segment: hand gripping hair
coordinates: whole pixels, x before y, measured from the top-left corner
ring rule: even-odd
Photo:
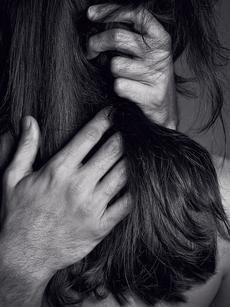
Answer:
[[[81,0],[5,0],[1,2],[0,15],[0,27],[1,35],[0,62],[1,128],[10,129],[16,137],[19,132],[19,122],[23,115],[30,114],[36,117],[40,125],[42,134],[41,150],[37,162],[37,167],[41,166],[71,138],[85,122],[104,106],[112,105],[111,118],[114,125],[113,130],[121,132],[123,140],[124,153],[126,157],[128,180],[127,185],[132,197],[132,211],[92,253],[83,261],[56,273],[47,287],[46,294],[50,306],[67,306],[80,304],[89,295],[101,300],[110,292],[120,304],[125,302],[129,294],[133,294],[147,304],[153,305],[161,301],[178,303],[186,301],[183,292],[194,286],[206,282],[216,271],[217,236],[224,236],[229,227],[221,201],[216,173],[209,155],[206,150],[183,134],[160,126],[148,119],[136,104],[116,96],[113,91],[113,79],[107,67],[111,54],[103,54],[90,63],[85,56],[85,45],[89,35],[99,30],[101,26],[90,23],[86,17],[86,11],[89,5],[101,2]],[[208,125],[212,124],[221,113],[222,97],[216,74],[217,68],[222,59],[220,46],[215,34],[215,29],[212,23],[214,1],[200,0],[142,0],[130,1],[106,1],[134,9],[141,5],[148,9],[164,26],[172,38],[174,61],[185,51],[187,60],[197,79],[209,88],[213,106],[213,115]]]

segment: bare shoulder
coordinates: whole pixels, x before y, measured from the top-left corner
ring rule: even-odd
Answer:
[[[218,249],[219,259],[220,264],[223,275],[222,281],[218,292],[212,305],[212,307],[229,307],[230,297],[230,242],[226,240],[219,239]],[[219,184],[222,200],[223,205],[229,221],[230,223],[230,160],[228,159],[223,160],[222,157],[213,156],[213,161],[218,177]]]
[[[185,293],[186,301],[185,303],[167,303],[162,301],[155,306],[158,307],[229,307],[230,297],[230,246],[229,242],[222,239],[218,237],[217,262],[216,274],[211,278],[204,284],[199,285],[195,286]],[[83,302],[82,307],[118,307],[120,306],[113,297],[114,296],[109,295],[105,300],[101,301],[94,300],[89,298]],[[140,301],[137,297],[131,296],[128,300],[127,304],[125,304],[125,307],[147,307],[147,305]]]
[[[183,304],[161,305],[159,307],[213,307],[229,307],[230,297],[230,278],[230,242],[219,237],[217,241],[217,256],[216,271],[215,275],[210,278],[205,284],[195,286],[187,292],[185,294],[187,302]]]
[[[218,249],[219,249],[218,255],[219,253],[219,266],[222,272],[222,278],[220,286],[211,306],[212,307],[229,307],[230,297],[230,242],[222,239],[220,239],[218,245],[219,245]]]
[[[225,159],[224,162],[222,157],[213,156],[213,162],[217,172],[220,190],[223,204],[224,208],[230,222],[230,161],[229,159]]]

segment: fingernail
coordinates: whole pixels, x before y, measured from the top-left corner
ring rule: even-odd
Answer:
[[[95,12],[94,6],[93,8],[92,6],[88,8],[88,16],[90,19],[94,19],[96,15],[96,10]]]
[[[31,121],[30,117],[25,117],[23,120],[23,125],[24,129],[28,130],[29,128],[30,130],[31,125]]]

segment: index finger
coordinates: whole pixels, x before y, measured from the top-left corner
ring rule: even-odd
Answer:
[[[106,108],[99,112],[90,122],[85,125],[67,145],[60,151],[54,156],[53,160],[59,165],[64,163],[65,168],[72,168],[80,165],[82,161],[93,148],[99,141],[105,132],[111,127],[111,123],[109,119],[110,111],[111,113],[111,108]]]
[[[90,20],[95,21],[100,19],[100,22],[121,22],[132,23],[135,29],[140,33],[148,35],[152,37],[160,38],[162,34],[162,31],[166,32],[163,27],[157,19],[146,9],[142,7],[135,9],[131,9],[127,7],[115,4],[100,4],[94,5],[89,7],[88,12],[88,16]]]

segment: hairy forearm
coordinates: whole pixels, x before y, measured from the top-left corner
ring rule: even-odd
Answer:
[[[23,267],[18,260],[17,250],[15,252],[13,247],[10,253],[7,250],[6,243],[5,245],[0,238],[0,306],[9,307],[41,307],[42,305],[43,296],[46,286],[48,282],[48,279],[34,271],[30,269],[29,263],[30,259],[26,260],[27,266]]]
[[[19,279],[17,275],[13,275],[10,271],[3,269],[5,268],[0,268],[0,306],[9,307],[19,307],[17,306],[26,307],[42,307],[43,290],[44,292],[43,286],[32,286],[28,280],[20,278]]]

